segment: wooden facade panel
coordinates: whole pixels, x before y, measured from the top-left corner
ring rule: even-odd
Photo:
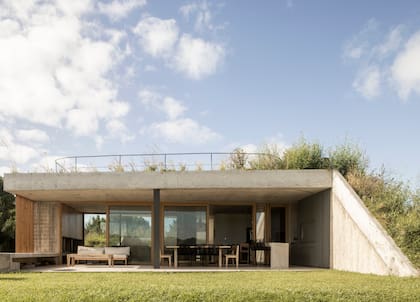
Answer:
[[[61,248],[61,207],[58,203],[40,202],[34,202],[34,252],[39,253],[59,253]]]
[[[18,195],[16,197],[16,252],[21,253],[29,253],[34,252],[34,202]]]

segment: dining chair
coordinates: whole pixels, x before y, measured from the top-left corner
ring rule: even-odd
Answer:
[[[170,268],[171,267],[172,261],[172,255],[170,254],[162,254],[162,250],[160,250],[160,259],[162,260],[166,259],[168,260],[168,264]]]
[[[250,262],[250,247],[249,243],[240,243],[240,256],[239,258],[241,263],[244,263],[249,264]]]
[[[238,269],[239,263],[239,245],[236,245],[233,250],[232,254],[227,254],[225,255],[226,267],[228,267],[229,261],[229,259],[236,261],[236,266]]]

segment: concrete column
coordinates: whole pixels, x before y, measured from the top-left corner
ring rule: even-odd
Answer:
[[[161,218],[160,211],[160,189],[154,189],[153,192],[153,216],[152,220],[153,224],[153,264],[154,268],[160,268],[160,216]]]

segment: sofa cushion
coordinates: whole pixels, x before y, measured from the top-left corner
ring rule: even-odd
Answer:
[[[130,247],[105,247],[105,254],[120,255],[126,255],[126,256],[130,255]]]
[[[78,246],[78,249],[77,254],[82,255],[93,255],[104,254],[104,248],[102,247],[92,247]]]

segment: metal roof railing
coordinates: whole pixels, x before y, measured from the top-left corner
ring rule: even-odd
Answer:
[[[166,171],[209,170],[247,169],[250,168],[254,159],[263,158],[274,161],[281,160],[278,156],[267,153],[251,153],[237,151],[239,152],[207,152],[185,153],[155,153],[133,154],[84,155],[59,158],[55,160],[55,168],[57,173],[86,172],[97,172],[112,171],[116,172],[133,171],[158,171],[162,172]]]

